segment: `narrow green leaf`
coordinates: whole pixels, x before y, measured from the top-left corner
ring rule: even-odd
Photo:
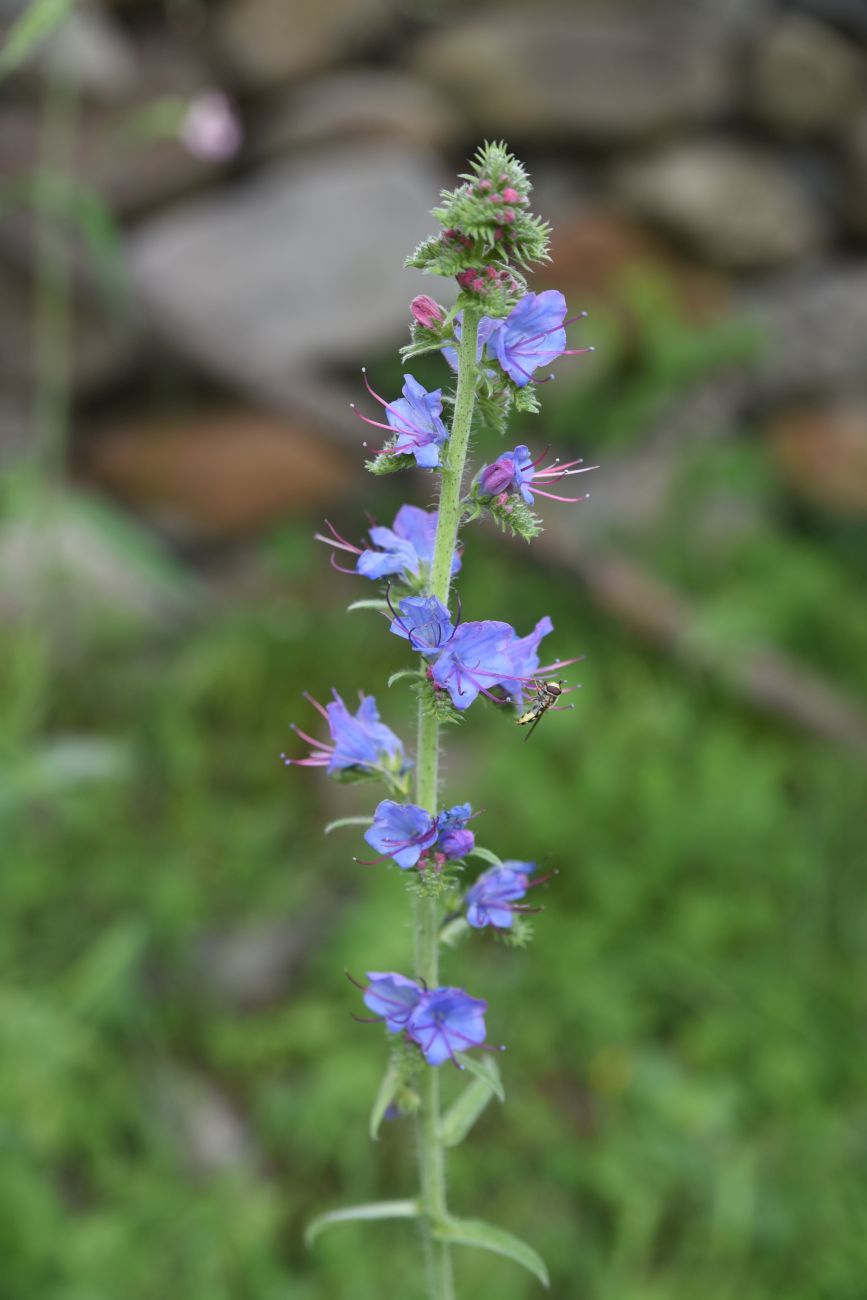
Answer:
[[[369,826],[373,823],[373,818],[368,816],[352,816],[335,820],[328,823],[324,828],[324,834],[329,834],[338,829],[346,827],[363,826]]]
[[[371,609],[381,611],[388,611],[388,605],[385,600],[373,599],[361,599],[351,603],[347,607],[347,612],[363,609]]]
[[[402,1218],[406,1219],[418,1217],[419,1212],[416,1200],[398,1200],[363,1204],[325,1213],[316,1217],[305,1229],[305,1244],[310,1247],[323,1230],[335,1224],[345,1222]]]
[[[369,1122],[369,1133],[372,1140],[378,1140],[379,1129],[385,1113],[395,1097],[401,1082],[400,1075],[393,1061],[388,1064],[372,1107]]]
[[[468,856],[475,856],[485,861],[494,866],[502,866],[502,860],[495,854],[491,851],[477,846],[469,852]]]
[[[454,1147],[463,1140],[495,1094],[491,1082],[480,1078],[475,1078],[455,1101],[443,1117],[440,1126],[439,1133],[441,1141],[448,1147]]]
[[[470,928],[465,918],[460,916],[443,925],[439,934],[440,943],[450,947],[456,947],[459,942],[466,937],[469,932]]]
[[[420,676],[418,669],[402,669],[395,672],[390,675],[387,682],[387,687],[389,688],[398,681],[404,679],[411,677],[416,678]]]
[[[477,1247],[506,1257],[521,1265],[534,1275],[547,1288],[550,1284],[546,1265],[537,1252],[527,1244],[504,1230],[480,1220],[468,1220],[448,1219],[434,1226],[434,1236],[440,1241]]]
[[[495,1058],[490,1053],[478,1058],[463,1052],[457,1052],[455,1056],[459,1064],[467,1069],[478,1078],[484,1081],[497,1096],[501,1102],[505,1102],[505,1093],[500,1076],[499,1069]]]
[[[67,17],[72,9],[74,0],[31,0],[27,7],[12,26],[0,54],[0,76],[7,74],[21,65],[35,48],[53,32]]]

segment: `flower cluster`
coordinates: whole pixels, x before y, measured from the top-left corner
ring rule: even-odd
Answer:
[[[475,844],[475,835],[465,827],[473,815],[470,803],[461,804],[435,815],[416,805],[409,803],[400,804],[390,800],[384,800],[376,808],[372,825],[363,835],[367,843],[382,855],[381,861],[390,857],[403,871],[417,866],[423,869],[431,864],[440,870],[446,860],[462,858],[472,850]]]
[[[415,964],[414,976],[370,970],[361,988],[365,1005],[393,1040],[391,1061],[374,1108],[373,1131],[383,1115],[418,1110],[422,1193],[418,1203],[424,1234],[446,1212],[439,1093],[426,1066],[468,1063],[476,1075],[460,1137],[500,1082],[492,1057],[484,1067],[466,1051],[485,1046],[487,1002],[439,981],[440,944],[487,929],[513,945],[527,938],[528,891],[542,882],[532,861],[502,860],[477,843],[470,802],[440,807],[440,722],[461,717],[481,695],[518,723],[535,725],[572,687],[554,676],[577,659],[542,660],[541,642],[554,631],[547,614],[522,636],[510,623],[496,619],[464,620],[460,600],[451,601],[451,581],[461,569],[460,527],[484,515],[529,540],[542,526],[532,510],[538,497],[566,503],[585,500],[549,490],[562,480],[587,471],[580,459],[550,461],[523,444],[491,456],[473,475],[464,475],[471,433],[504,429],[509,411],[534,412],[537,373],[559,358],[592,350],[568,346],[567,327],[584,315],[569,317],[564,295],[556,290],[527,293],[524,273],[532,262],[547,257],[547,226],[529,212],[529,182],[523,168],[501,144],[486,145],[436,213],[443,230],[416,249],[408,264],[455,279],[459,293],[450,310],[425,293],[413,299],[407,360],[426,352],[443,358],[445,383],[457,372],[457,388],[428,390],[407,370],[400,396],[382,397],[363,376],[368,395],[382,407],[382,419],[355,410],[360,420],[387,435],[367,463],[375,474],[419,468],[437,479],[437,509],[401,505],[390,527],[372,524],[367,545],[350,543],[331,523],[316,537],[330,547],[333,567],[382,584],[380,597],[355,603],[376,610],[417,658],[417,666],[392,675],[411,678],[419,700],[416,753],[411,763],[399,738],[381,720],[374,697],[362,695],[354,715],[336,692],[326,707],[308,697],[329,725],[328,742],[294,730],[311,747],[307,757],[285,758],[287,764],[322,767],[339,780],[380,779],[388,789],[371,816],[340,821],[366,826],[362,837],[378,856],[364,865],[395,864],[414,894]],[[512,1256],[526,1263],[535,1253],[521,1243]],[[473,879],[469,863],[475,857],[490,865]],[[500,1250],[507,1235],[491,1229]],[[450,1285],[431,1294],[452,1294]],[[544,1278],[544,1264],[531,1265]]]
[[[457,1059],[457,1053],[485,1044],[486,1030],[484,1016],[488,1006],[484,1000],[472,997],[461,989],[452,987],[425,988],[418,982],[396,973],[368,972],[363,1001],[376,1018],[383,1021],[390,1034],[404,1033],[407,1039],[418,1046],[428,1064],[436,1066],[450,1060],[460,1068],[464,1068]]]

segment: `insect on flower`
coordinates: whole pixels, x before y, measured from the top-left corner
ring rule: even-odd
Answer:
[[[564,693],[564,683],[562,679],[548,681],[535,679],[534,684],[536,693],[528,708],[516,719],[517,725],[530,725],[530,729],[525,737],[525,741],[529,739],[544,714],[549,711],[557,711],[574,708],[573,704],[561,705],[556,704]]]

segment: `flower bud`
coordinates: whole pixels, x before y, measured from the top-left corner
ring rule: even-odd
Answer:
[[[444,310],[430,295],[422,294],[413,299],[410,306],[411,312],[417,323],[426,329],[435,330],[441,326],[445,318]]]
[[[475,834],[467,829],[455,829],[445,831],[439,838],[438,847],[442,854],[448,859],[464,857],[475,847]]]
[[[486,497],[492,497],[497,496],[505,491],[513,484],[515,466],[511,459],[501,458],[482,469],[478,477],[477,483],[479,496]]]

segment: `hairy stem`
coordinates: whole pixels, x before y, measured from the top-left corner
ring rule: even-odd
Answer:
[[[448,445],[448,463],[442,471],[438,521],[429,592],[447,605],[461,510],[462,484],[475,400],[477,335],[480,312],[468,308],[463,313],[462,333],[458,351],[458,378],[453,420]],[[439,1075],[436,1067],[425,1068],[422,1083],[422,1101],[417,1120],[417,1137],[421,1180],[422,1224],[429,1300],[453,1300],[455,1294],[449,1245],[433,1240],[433,1226],[447,1215],[444,1149],[438,1134],[440,1119]],[[415,977],[432,989],[439,985],[439,940],[440,904],[434,896],[417,897],[415,907]],[[419,705],[416,765],[416,803],[433,813],[437,812],[439,772],[439,722]]]

